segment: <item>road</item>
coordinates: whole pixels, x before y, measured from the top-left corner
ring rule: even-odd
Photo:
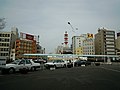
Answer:
[[[34,72],[30,72],[27,74],[22,74],[18,73],[9,75],[0,75],[0,89],[3,90],[120,90],[120,65],[101,65],[99,66],[89,66],[83,67],[65,68],[57,69],[53,71],[49,70],[39,70]]]

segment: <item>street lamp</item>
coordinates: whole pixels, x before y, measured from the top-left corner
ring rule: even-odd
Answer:
[[[71,27],[73,32],[75,32],[73,27],[69,21],[68,23]],[[77,27],[76,30],[78,30]]]

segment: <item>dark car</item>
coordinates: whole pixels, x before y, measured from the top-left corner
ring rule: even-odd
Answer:
[[[91,62],[86,60],[78,60],[74,62],[74,65],[77,66],[86,65],[84,66],[91,65]]]

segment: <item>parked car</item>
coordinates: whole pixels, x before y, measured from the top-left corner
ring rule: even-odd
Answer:
[[[38,69],[39,67],[40,69],[40,63],[37,63],[32,60],[30,60],[31,64],[31,71],[34,71]]]
[[[47,61],[49,62],[45,63],[45,67],[48,69],[50,69],[52,67],[57,68],[66,67],[66,64],[64,60],[50,60],[52,61]]]
[[[73,62],[70,60],[64,60],[64,61],[66,65],[66,67],[71,68],[73,66]]]
[[[40,64],[37,64],[32,61],[32,60],[25,59],[23,60],[15,60],[12,62],[8,64],[7,64],[3,67],[1,67],[2,74],[3,73],[10,73],[10,74],[15,72],[18,71],[23,72],[27,72],[31,70],[36,70],[36,68],[40,67]]]
[[[85,65],[83,66],[91,65],[91,62],[86,60],[77,60],[74,62],[74,66],[80,66]]]

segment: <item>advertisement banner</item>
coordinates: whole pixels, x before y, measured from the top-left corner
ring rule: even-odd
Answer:
[[[26,39],[30,40],[34,40],[34,36],[29,34],[26,34]]]

